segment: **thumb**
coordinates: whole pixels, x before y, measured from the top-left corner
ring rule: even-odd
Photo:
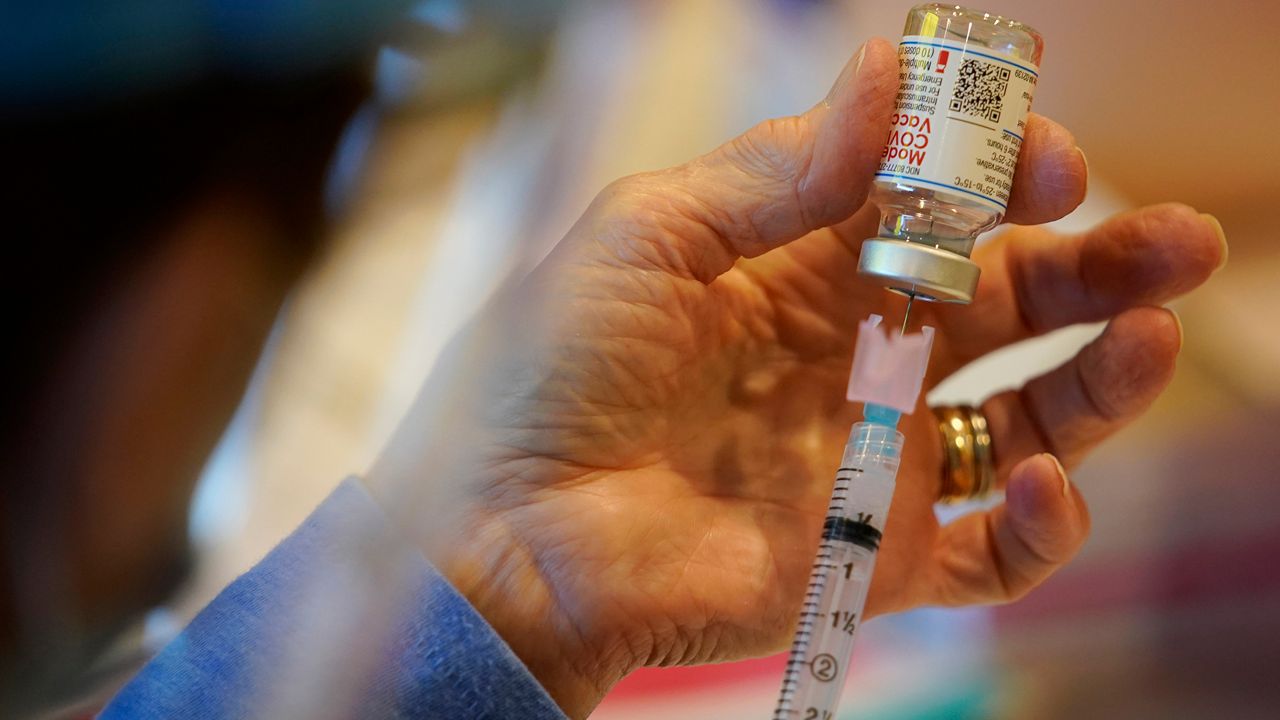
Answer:
[[[664,225],[658,241],[663,247],[632,260],[708,282],[729,269],[739,257],[753,257],[798,238],[812,230],[841,222],[863,205],[887,136],[898,83],[898,66],[895,48],[885,39],[871,39],[849,61],[825,100],[801,115],[767,120],[700,158],[671,169],[623,179],[606,191],[608,209],[622,208],[632,228],[637,217]]]

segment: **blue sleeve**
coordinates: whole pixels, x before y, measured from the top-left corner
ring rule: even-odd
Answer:
[[[565,718],[562,712],[498,635],[407,541],[400,539],[387,518],[357,480],[349,478],[301,526],[260,563],[221,592],[182,633],[125,686],[102,713],[102,718],[510,718]]]

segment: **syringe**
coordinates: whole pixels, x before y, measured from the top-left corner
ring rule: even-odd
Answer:
[[[904,438],[896,428],[903,409],[912,409],[920,389],[932,341],[932,328],[925,328],[922,335],[889,337],[880,332],[878,317],[874,316],[860,327],[858,347],[848,393],[850,399],[864,400],[864,420],[853,425],[837,473],[820,544],[805,595],[773,720],[833,720],[871,582],[877,552],[893,496]]]
[[[865,421],[854,424],[845,447],[824,526],[822,538],[803,603],[774,718],[778,720],[831,720],[834,716],[872,577],[876,555],[893,494],[904,436],[895,429],[900,415],[896,410],[868,403],[864,408]]]

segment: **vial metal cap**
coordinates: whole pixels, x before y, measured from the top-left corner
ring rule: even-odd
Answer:
[[[976,264],[961,255],[921,243],[875,238],[863,242],[859,263],[859,273],[873,278],[892,289],[914,294],[924,299],[961,303],[970,303],[976,291],[980,270]]]

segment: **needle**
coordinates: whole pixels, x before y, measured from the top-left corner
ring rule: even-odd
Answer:
[[[905,335],[907,328],[910,314],[915,297],[915,293],[908,294],[908,303],[904,315],[902,326],[900,331],[900,335]]]

